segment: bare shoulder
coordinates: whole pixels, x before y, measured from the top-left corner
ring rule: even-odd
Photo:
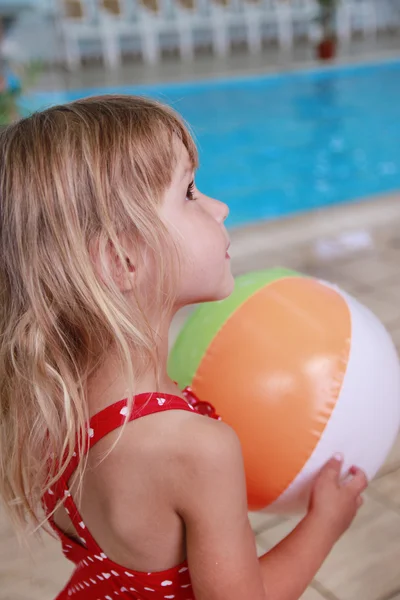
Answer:
[[[209,493],[215,498],[216,494],[220,495],[222,488],[233,489],[245,502],[246,490],[242,452],[239,439],[233,429],[225,423],[201,415],[189,414],[183,426],[171,431],[172,436],[168,441],[168,462],[165,466],[165,473],[169,473],[165,478],[164,498],[176,512],[186,519],[197,504],[203,501]]]
[[[171,410],[150,415],[127,424],[120,438],[121,432],[114,432],[98,443],[93,459],[96,464],[98,457],[107,455],[107,459],[96,470],[96,476],[109,483],[103,492],[114,503],[120,504],[120,498],[136,494],[141,484],[154,494],[152,496],[162,499],[164,507],[182,515],[183,505],[192,503],[192,498],[200,489],[220,487],[221,483],[231,476],[243,490],[245,486],[243,460],[240,442],[233,429],[223,422],[193,412],[178,410]]]
[[[127,435],[121,439],[121,451],[129,453],[134,449],[140,448],[140,453],[145,453],[150,458],[162,459],[163,456],[168,457],[168,461],[178,462],[181,466],[188,465],[193,468],[193,462],[215,460],[216,454],[222,460],[242,453],[239,440],[233,429],[223,422],[196,413],[178,410],[172,410],[150,415],[127,425]]]
[[[98,442],[92,450],[86,481],[84,498],[86,510],[84,516],[88,515],[87,524],[100,541],[105,552],[117,562],[141,570],[156,568],[162,570],[185,560],[183,517],[192,518],[186,510],[200,500],[200,491],[216,487],[222,474],[229,472],[228,461],[235,466],[235,456],[240,456],[240,446],[235,434],[226,424],[190,411],[171,410],[149,415],[128,423],[123,431],[117,430]],[[148,527],[154,520],[157,514],[157,528]],[[98,516],[93,520],[94,512]]]
[[[191,470],[197,466],[200,470],[206,464],[212,465],[226,467],[227,463],[234,462],[241,454],[241,448],[239,440],[233,429],[222,421],[217,421],[213,419],[192,414],[192,418],[187,421],[186,426],[180,433],[179,440],[175,447],[176,457],[183,467],[188,466]]]
[[[163,496],[165,501],[171,500],[172,507],[176,507],[174,497],[183,501],[188,494],[196,494],[196,489],[206,485],[211,486],[232,474],[243,480],[243,461],[240,441],[232,428],[223,422],[190,412],[177,410],[159,413],[132,424],[135,426],[122,441],[120,449],[116,449],[119,455],[125,455],[127,459],[133,456],[141,457],[143,463],[148,464],[148,475],[155,478],[159,484],[162,475]]]
[[[241,454],[240,441],[232,428],[223,422],[196,413],[181,411],[170,411],[153,415],[146,425],[146,430],[149,434],[143,447],[160,459],[164,456],[168,457],[170,467],[180,468],[180,472],[186,468],[192,473],[197,470],[202,470],[205,465],[218,468],[225,468],[229,462],[236,463]]]

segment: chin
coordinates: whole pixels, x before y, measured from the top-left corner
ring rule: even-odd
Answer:
[[[229,297],[233,291],[233,286],[229,286],[224,289],[220,289],[214,292],[204,293],[186,299],[181,302],[178,308],[180,309],[184,307],[184,306],[188,306],[214,302],[221,301]]]
[[[221,292],[215,300],[223,300],[227,298],[233,293],[234,289],[234,282],[233,280],[231,284],[226,286],[224,290],[221,291]]]
[[[197,281],[196,287],[202,288],[197,290],[192,289],[190,293],[184,293],[178,300],[179,309],[185,306],[218,301],[222,301],[231,295],[235,286],[235,281],[233,276],[230,272],[229,275],[225,275],[218,280],[213,286],[210,285],[210,281],[204,283],[204,285],[199,286]]]
[[[234,290],[235,285],[235,281],[232,275],[219,283],[218,288],[213,295],[208,299],[202,301],[204,302],[220,301],[227,298],[231,295]]]

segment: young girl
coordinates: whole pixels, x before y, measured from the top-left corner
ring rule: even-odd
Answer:
[[[333,458],[321,473],[313,491],[308,514],[290,536],[258,560],[247,513],[245,481],[240,445],[233,431],[219,419],[201,415],[167,376],[168,331],[175,311],[188,304],[223,299],[234,289],[228,252],[229,240],[224,224],[228,206],[201,193],[193,181],[198,159],[195,145],[182,120],[170,109],[146,98],[114,96],[92,98],[49,109],[13,125],[0,134],[0,495],[19,532],[24,533],[29,523],[41,527],[49,523],[60,539],[64,553],[77,567],[57,600],[163,599],[188,600],[298,600],[332,547],[356,515],[367,480],[355,467],[345,481],[340,479],[341,457]]]

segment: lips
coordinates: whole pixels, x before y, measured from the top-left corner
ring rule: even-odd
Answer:
[[[230,259],[231,258],[229,252],[229,250],[231,243],[229,242],[226,249],[226,258]]]

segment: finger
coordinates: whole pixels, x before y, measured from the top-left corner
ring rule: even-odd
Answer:
[[[357,508],[359,508],[364,504],[364,500],[362,496],[358,496],[356,502]]]
[[[344,485],[355,494],[361,494],[368,486],[368,480],[366,474],[360,469],[356,467],[352,467],[349,472],[350,477],[347,477],[343,485]]]
[[[343,464],[343,455],[339,454],[335,454],[322,468],[320,472],[320,477],[329,479],[333,481],[339,482],[339,480]]]
[[[354,477],[357,471],[357,468],[353,466],[344,474],[344,475],[341,481],[341,484],[344,485],[350,482]]]

